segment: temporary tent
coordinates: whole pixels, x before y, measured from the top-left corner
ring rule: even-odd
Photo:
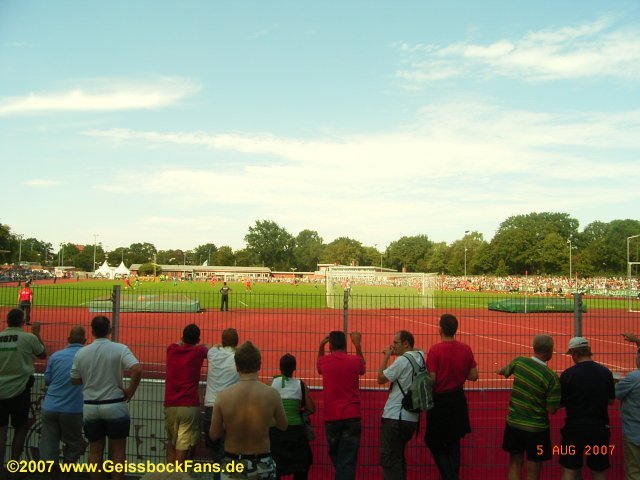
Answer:
[[[130,275],[130,270],[125,266],[123,260],[120,265],[116,268],[114,273],[117,274],[119,274],[121,276],[126,276]]]
[[[114,272],[114,268],[109,266],[106,260],[105,260],[103,264],[94,272],[94,276],[97,276],[107,278],[113,278]]]

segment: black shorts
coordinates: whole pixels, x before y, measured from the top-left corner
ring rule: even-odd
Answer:
[[[25,424],[28,420],[31,401],[31,388],[33,384],[33,377],[30,377],[24,390],[17,396],[6,399],[0,399],[0,427],[6,427],[9,423],[9,417],[11,417],[11,426],[15,429]]]
[[[521,430],[506,424],[503,437],[502,449],[511,454],[522,454],[526,451],[526,460],[530,462],[542,462],[550,459],[552,455],[550,433],[549,429],[543,431],[535,432]]]
[[[571,470],[577,470],[581,468],[583,464],[583,456],[586,457],[586,464],[592,471],[601,472],[607,470],[610,466],[609,455],[610,429],[606,426],[601,426],[574,428],[567,428],[566,426],[561,430],[562,436],[562,453],[560,457],[559,463],[564,467]]]

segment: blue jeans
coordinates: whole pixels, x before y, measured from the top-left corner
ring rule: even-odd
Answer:
[[[325,422],[325,430],[328,446],[329,454],[335,469],[335,480],[354,480],[356,476],[356,471],[358,452],[360,443],[361,429],[361,418],[353,418],[341,420]]]

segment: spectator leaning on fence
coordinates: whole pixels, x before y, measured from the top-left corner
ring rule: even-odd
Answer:
[[[32,333],[24,332],[22,328],[24,324],[24,313],[18,309],[11,309],[7,315],[7,321],[8,327],[0,333],[0,476],[4,475],[4,463],[9,417],[14,430],[14,435],[11,451],[11,459],[18,460],[23,450],[28,427],[28,418],[31,401],[31,388],[34,382],[34,356],[41,359],[46,358],[45,346],[40,336],[40,326],[37,322],[33,324]]]
[[[537,480],[540,476],[542,463],[552,457],[552,449],[550,432],[549,413],[555,413],[560,406],[561,396],[559,379],[556,373],[547,366],[553,355],[554,341],[550,335],[536,335],[533,339],[533,357],[517,357],[506,366],[496,372],[506,377],[514,376],[503,439],[502,448],[509,453],[509,463],[508,480],[518,480],[522,479],[522,468],[526,453],[526,480]]]
[[[208,366],[206,389],[204,403],[205,408],[204,421],[205,443],[213,461],[216,462],[221,462],[224,451],[224,434],[215,441],[210,439],[209,434],[213,408],[219,394],[225,389],[239,381],[240,377],[237,370],[234,357],[238,343],[238,333],[236,329],[232,328],[227,328],[222,332],[221,339],[222,343],[215,345],[209,349],[207,356]],[[214,477],[219,478],[217,474]]]
[[[200,441],[201,434],[200,425],[200,407],[199,384],[202,365],[207,356],[208,349],[207,345],[199,345],[201,330],[196,324],[189,324],[183,330],[181,341],[167,346],[165,393],[164,405],[165,409],[165,427],[168,435],[167,444],[167,462],[172,463],[176,461],[183,462],[192,457],[193,451]]]
[[[288,423],[287,429],[283,431],[277,428],[270,428],[271,452],[276,463],[278,477],[285,475],[293,475],[294,480],[306,480],[313,460],[312,451],[310,446],[302,416],[303,409],[308,413],[315,413],[315,404],[307,386],[300,380],[293,377],[297,364],[296,357],[288,353],[280,358],[280,367],[281,375],[275,377],[271,386],[280,394]]]
[[[110,320],[103,316],[97,316],[92,319],[91,326],[94,341],[89,345],[79,350],[74,359],[71,371],[71,382],[75,385],[83,385],[84,406],[83,411],[85,436],[90,441],[89,464],[100,465],[103,459],[106,438],[109,439],[110,459],[116,464],[124,464],[126,455],[126,442],[130,429],[130,418],[127,404],[135,394],[142,376],[142,366],[126,345],[110,341],[108,337],[111,332]],[[131,377],[128,387],[123,387],[123,375],[125,370],[129,370]],[[123,473],[115,471],[110,474],[112,479],[123,479]],[[105,474],[96,472],[90,475],[95,479],[100,479]]]
[[[60,444],[63,443],[63,461],[67,463],[76,462],[82,455],[87,447],[82,433],[83,427],[83,394],[81,385],[73,385],[70,381],[70,374],[74,358],[77,353],[86,344],[86,333],[84,327],[76,326],[71,329],[66,347],[53,353],[48,360],[44,378],[47,389],[42,406],[41,419],[40,456],[42,460],[58,462],[60,455]]]
[[[615,398],[615,387],[612,373],[609,369],[593,360],[590,346],[587,339],[582,337],[574,337],[569,342],[567,354],[571,355],[574,365],[563,372],[560,377],[562,404],[566,409],[565,425],[562,429],[562,445],[565,449],[560,456],[560,463],[563,467],[562,480],[573,480],[578,478],[578,473],[582,467],[584,454],[593,480],[602,480],[606,478],[605,472],[610,466],[608,449],[593,449],[597,446],[609,445],[610,433],[608,405],[613,403]],[[566,446],[571,446],[567,452]]]
[[[351,333],[351,339],[356,351],[355,355],[347,354],[346,334],[341,331],[333,331],[320,342],[317,363],[317,369],[323,380],[323,387],[325,431],[329,454],[335,469],[335,480],[346,480],[355,479],[361,432],[361,422],[359,376],[364,375],[366,371],[366,365],[361,346],[361,335],[358,331]],[[325,355],[325,346],[328,342],[330,349],[331,355]]]
[[[471,430],[467,402],[463,388],[465,381],[478,381],[477,363],[469,346],[455,339],[458,327],[458,320],[454,315],[445,313],[441,317],[439,321],[441,342],[431,346],[427,356],[427,367],[434,382],[434,406],[427,414],[427,425],[424,439],[433,456],[443,480],[455,480],[459,479],[460,459],[460,441]]]
[[[418,429],[419,414],[409,412],[402,408],[403,393],[409,392],[415,372],[411,362],[406,356],[411,355],[419,367],[426,368],[426,362],[422,352],[414,349],[414,338],[412,334],[404,329],[394,335],[392,344],[386,346],[382,352],[384,356],[378,372],[377,379],[379,384],[391,383],[388,398],[383,410],[380,431],[380,463],[383,469],[383,478],[386,480],[405,479],[407,466],[405,456],[405,446]],[[396,356],[395,362],[388,366],[391,356]]]
[[[640,478],[640,340],[635,335],[627,334],[623,334],[625,339],[636,344],[637,350],[634,356],[636,369],[628,374],[615,385],[616,397],[621,404],[620,414],[622,423],[623,437],[625,480],[635,480]]]

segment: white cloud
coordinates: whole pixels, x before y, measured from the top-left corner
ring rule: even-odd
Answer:
[[[509,110],[480,103],[450,103],[430,106],[421,110],[415,124],[391,132],[335,138],[297,139],[265,134],[136,131],[121,129],[87,131],[87,135],[117,142],[143,142],[150,146],[175,144],[181,148],[187,145],[212,151],[210,165],[163,169],[160,164],[150,172],[123,171],[112,183],[162,204],[164,208],[177,207],[195,214],[203,209],[242,212],[242,218],[275,218],[295,233],[304,228],[315,228],[329,240],[341,235],[350,235],[363,241],[384,236],[389,232],[432,231],[425,222],[444,231],[451,222],[450,212],[461,212],[455,223],[486,229],[487,218],[499,218],[534,211],[575,211],[591,205],[596,197],[599,209],[629,201],[630,190],[620,187],[620,179],[629,184],[640,184],[640,174],[631,160],[624,162],[625,152],[633,152],[640,148],[640,111],[618,114],[540,114]],[[189,185],[189,189],[176,189],[176,185]],[[234,154],[233,161],[227,159],[227,154]]]
[[[434,45],[397,43],[393,45],[401,54],[405,65],[395,73],[406,89],[418,89],[426,83],[466,75],[477,75],[481,71],[484,75],[515,76],[524,80],[535,81],[590,77],[611,77],[637,80],[640,76],[640,30],[637,25],[617,28],[610,19],[604,18],[588,24],[531,32],[517,39],[504,39],[484,45],[465,42],[442,46]]]
[[[88,86],[74,88],[68,91],[52,93],[30,93],[24,96],[5,98],[0,99],[0,116],[7,116],[32,113],[78,112],[103,112],[123,110],[150,109],[162,108],[178,102],[184,98],[197,92],[199,87],[185,79],[167,78],[145,84],[141,83],[132,84],[128,83],[119,84],[115,81],[90,81]]]

